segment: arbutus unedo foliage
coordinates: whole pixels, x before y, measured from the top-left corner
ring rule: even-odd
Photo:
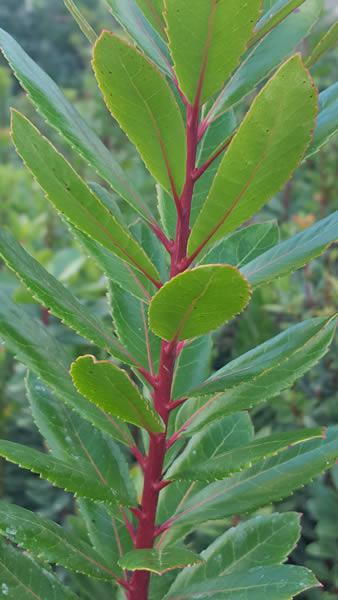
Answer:
[[[75,495],[77,527],[70,530],[24,508],[0,501],[0,530],[4,537],[0,552],[1,591],[10,600],[75,600],[82,597],[47,567],[52,564],[89,579],[97,597],[129,600],[220,599],[239,600],[287,600],[319,584],[308,569],[284,564],[300,537],[300,517],[295,513],[260,513],[261,509],[292,494],[334,464],[338,456],[338,432],[294,427],[265,436],[255,431],[248,411],[292,386],[326,354],[335,333],[336,315],[314,315],[255,347],[246,352],[212,374],[209,369],[214,332],[244,312],[256,288],[295,271],[325,251],[337,239],[338,217],[336,212],[293,237],[280,241],[275,224],[261,222],[255,215],[279,192],[305,158],[319,151],[338,129],[338,91],[335,85],[319,94],[309,69],[336,42],[336,27],[329,31],[307,57],[295,51],[320,17],[322,0],[281,0],[263,10],[258,0],[105,0],[121,29],[96,33],[86,19],[80,1],[64,0],[91,46],[93,71],[107,107],[140,156],[154,183],[154,202],[149,205],[113,155],[54,82],[5,31],[0,30],[0,46],[17,79],[42,117],[100,178],[106,189],[86,182],[53,144],[24,115],[12,110],[11,134],[17,153],[86,254],[106,275],[111,323],[104,322],[21,246],[8,230],[0,230],[0,255],[37,301],[89,343],[92,351],[73,360],[64,344],[3,292],[0,299],[0,335],[11,353],[27,367],[27,395],[34,419],[49,448],[44,452],[5,440],[0,441],[0,455]],[[224,523],[224,532],[200,553],[195,549],[193,533],[212,520]],[[128,221],[122,217],[124,202],[134,216]]]

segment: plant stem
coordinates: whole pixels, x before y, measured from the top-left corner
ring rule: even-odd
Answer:
[[[166,433],[151,435],[148,452],[143,461],[144,479],[141,506],[137,513],[139,521],[135,536],[135,549],[152,549],[159,530],[156,524],[156,516],[159,497],[161,489],[166,486],[161,486],[165,456],[167,451],[167,444]],[[198,140],[199,116],[198,102],[193,105],[187,105],[187,122],[186,131],[187,147],[186,178],[182,193],[179,199],[179,206],[176,198],[177,212],[177,226],[175,239],[171,251],[171,265],[170,274],[171,278],[184,270],[187,256],[187,245],[190,232],[190,220],[191,206],[195,182],[194,176],[195,172]],[[181,343],[163,341],[161,351],[159,370],[154,386],[153,399],[155,408],[167,427],[172,405],[171,393],[177,357],[183,347]],[[128,600],[147,600],[151,574],[147,571],[135,571],[129,581],[127,595]]]

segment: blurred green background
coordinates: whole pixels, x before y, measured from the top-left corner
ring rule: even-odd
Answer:
[[[105,282],[97,268],[72,240],[67,230],[45,200],[41,192],[14,152],[10,139],[9,107],[14,106],[39,123],[60,148],[60,138],[44,124],[11,76],[4,62],[0,61],[0,224],[8,227],[30,252],[98,314],[108,317]],[[0,26],[13,35],[30,55],[55,79],[115,155],[148,202],[155,202],[156,197],[152,182],[130,144],[109,116],[98,93],[90,68],[90,47],[61,0],[0,0]],[[271,337],[294,322],[338,310],[338,249],[337,244],[325,255],[291,277],[287,277],[257,291],[249,308],[243,317],[229,326],[216,337],[211,368],[218,368],[230,359]],[[338,465],[322,478],[298,492],[280,506],[281,510],[296,510],[303,513],[303,538],[291,558],[291,562],[304,564],[313,569],[324,588],[303,594],[309,600],[333,600],[338,598]],[[333,139],[321,152],[304,163],[292,180],[259,216],[259,220],[278,219],[283,239],[294,234],[336,209],[338,204],[338,139]],[[338,424],[338,360],[337,344],[315,369],[292,388],[253,413],[256,429],[265,433],[284,428],[291,423],[303,426]],[[43,442],[32,420],[25,397],[24,386],[25,369],[0,345],[0,429],[3,437],[38,447],[42,447]],[[0,464],[0,494],[15,502],[61,522],[71,518],[73,510],[72,497],[36,477],[9,464]],[[85,341],[68,330],[45,310],[39,307],[11,273],[0,262],[0,287],[53,330],[53,334],[67,344],[71,355],[86,351]],[[334,50],[319,61],[313,72],[316,83],[321,91],[338,79],[338,51]],[[96,30],[117,27],[100,0],[81,0],[88,20]],[[311,46],[337,15],[337,4],[328,0],[326,10],[319,24],[306,43]],[[201,533],[200,545],[206,545],[218,531],[217,524]],[[86,172],[86,166],[72,154],[72,164],[90,179],[95,179],[95,174]],[[126,214],[126,218],[132,221],[133,215]]]

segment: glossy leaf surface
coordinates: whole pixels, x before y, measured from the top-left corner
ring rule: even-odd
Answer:
[[[323,36],[320,39],[307,58],[305,63],[308,68],[312,66],[320,59],[322,55],[335,47],[338,43],[338,22],[335,22]]]
[[[165,17],[170,48],[174,61],[174,68],[181,88],[191,104],[199,97],[201,105],[218,91],[237,65],[241,55],[244,51],[253,31],[254,25],[259,16],[260,4],[259,0],[253,0],[239,8],[237,0],[195,0],[193,4],[179,0],[166,0],[165,9]]]
[[[148,169],[164,188],[170,191],[174,185],[179,194],[183,186],[185,166],[185,138],[183,120],[174,96],[166,80],[142,54],[117,36],[104,32],[95,45],[93,65],[98,82],[108,108],[140,153]]]
[[[162,432],[164,427],[160,418],[151,406],[149,402],[142,397],[136,386],[132,382],[124,371],[108,361],[96,361],[93,356],[82,356],[73,363],[71,369],[71,373],[74,383],[77,388],[85,397],[108,413],[130,423],[137,425],[151,432]]]
[[[312,142],[306,154],[306,159],[317,153],[338,131],[338,120],[337,116],[338,112],[338,82],[323,91],[319,96],[319,106],[320,110],[315,129]]]
[[[28,120],[17,112],[13,112],[12,119],[12,137],[19,154],[38,182],[57,211],[61,213],[76,227],[88,235],[109,250],[142,272],[156,279],[158,274],[155,268],[143,250],[101,202],[58,151],[52,146]]]
[[[232,318],[244,309],[250,298],[250,288],[245,280],[235,268],[227,265],[213,265],[195,268],[177,276],[163,286],[152,299],[149,311],[150,328],[159,336],[167,340],[179,339],[180,340],[192,338],[210,332]]]
[[[221,163],[209,195],[193,228],[189,243],[189,252],[193,253],[205,245],[216,241],[239,226],[255,214],[281,187],[288,179],[300,162],[311,139],[317,107],[317,100],[312,81],[297,55],[284,64],[258,95],[251,106]],[[289,90],[288,94],[284,93],[285,89]]]

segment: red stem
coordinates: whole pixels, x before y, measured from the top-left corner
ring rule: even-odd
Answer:
[[[163,480],[164,462],[167,450],[166,432],[162,434],[151,435],[148,452],[143,460],[144,480],[141,504],[137,512],[138,525],[135,536],[135,549],[151,549],[163,526],[156,524],[156,515],[160,492],[171,482]],[[195,181],[194,179],[198,140],[199,114],[198,100],[194,105],[187,105],[187,148],[186,181],[180,198],[174,198],[177,209],[177,226],[175,240],[171,247],[171,263],[170,278],[184,270],[187,256],[187,245],[190,232],[190,213]],[[154,407],[167,426],[170,412],[183,401],[173,402],[171,395],[176,360],[183,347],[182,343],[174,341],[170,343],[163,341],[161,351],[159,370],[157,377],[152,380],[154,390],[153,395]],[[150,573],[146,571],[134,571],[128,582],[127,600],[147,600],[150,580]]]

